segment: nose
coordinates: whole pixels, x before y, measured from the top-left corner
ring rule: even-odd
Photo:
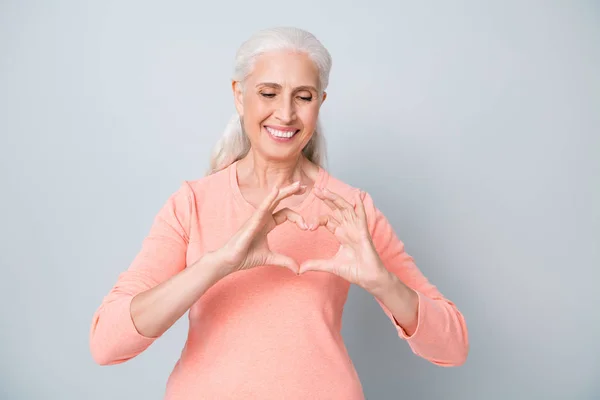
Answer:
[[[291,99],[285,99],[282,95],[281,101],[277,108],[275,117],[283,124],[289,124],[294,121],[295,117],[295,108]]]

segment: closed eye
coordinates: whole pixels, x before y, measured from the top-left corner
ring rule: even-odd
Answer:
[[[297,98],[303,101],[308,102],[312,101],[313,97],[311,96],[298,96]],[[260,95],[266,98],[273,98],[277,95],[274,93],[260,93]]]

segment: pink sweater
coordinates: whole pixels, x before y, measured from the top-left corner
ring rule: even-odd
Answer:
[[[350,283],[332,274],[312,271],[298,276],[285,268],[265,266],[230,274],[212,286],[191,308],[188,314],[189,333],[180,358],[169,377],[165,399],[288,399],[336,399],[355,400],[364,399],[362,387],[341,335],[342,314]],[[122,363],[141,353],[157,339],[142,336],[132,323],[129,304],[135,295],[160,283],[196,261],[205,252],[221,247],[255,210],[242,196],[237,182],[236,163],[218,173],[182,184],[161,209],[140,251],[128,269],[123,272],[94,315],[90,335],[91,352],[96,362],[102,365]],[[397,323],[389,310],[379,303],[402,339],[406,341],[415,354],[441,366],[461,365],[465,360],[468,350],[468,336],[464,319],[453,303],[446,299],[421,273],[384,216],[374,205],[369,194],[363,194],[371,234],[377,250],[386,267],[419,294],[418,328],[410,338]],[[290,223],[283,223],[269,234],[268,241],[272,250],[291,256],[300,263],[307,259],[330,257],[336,253],[340,243],[324,227],[314,232],[301,231]],[[358,190],[338,180],[321,168],[316,184],[351,200]],[[311,193],[295,210],[306,218],[331,212],[327,206]]]

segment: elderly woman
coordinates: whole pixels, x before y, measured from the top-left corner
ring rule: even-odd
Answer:
[[[324,152],[318,116],[325,98],[331,64],[330,54],[312,34],[296,28],[279,28],[260,31],[243,44],[237,53],[232,88],[236,112],[214,152],[209,174],[196,180],[184,182],[162,207],[132,264],[121,275],[96,312],[90,329],[91,354],[100,365],[123,363],[146,349],[189,310],[189,333],[180,358],[168,380],[165,399],[364,399],[362,387],[341,335],[341,319],[350,284],[358,285],[375,297],[402,339],[407,341],[414,353],[440,366],[456,366],[464,363],[469,349],[466,324],[459,310],[423,276],[370,195],[333,177],[321,166]]]

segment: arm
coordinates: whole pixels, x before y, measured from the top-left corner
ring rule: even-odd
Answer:
[[[377,209],[369,195],[363,193],[369,228],[373,242],[383,264],[390,274],[384,275],[372,291],[377,301],[396,328],[399,336],[407,341],[415,354],[437,365],[444,366],[458,366],[465,362],[469,351],[468,332],[464,317],[454,304],[443,296],[433,284],[420,272],[413,259],[405,250],[404,245],[397,237],[391,225],[381,211]]]
[[[216,268],[214,257],[207,256],[194,263],[192,268],[186,268],[186,253],[189,236],[189,221],[195,210],[191,188],[185,182],[180,189],[172,195],[158,213],[148,235],[143,242],[142,247],[127,271],[120,274],[116,283],[94,314],[90,332],[90,350],[95,361],[101,365],[107,365],[121,363],[136,356],[150,346],[154,340],[165,332],[219,277],[213,272]]]
[[[218,273],[218,269],[221,264],[218,259],[217,253],[208,253],[189,267],[149,290],[142,292],[134,296],[131,302],[130,311],[133,324],[142,336],[153,338],[158,338],[172,326],[208,289],[225,275]]]

